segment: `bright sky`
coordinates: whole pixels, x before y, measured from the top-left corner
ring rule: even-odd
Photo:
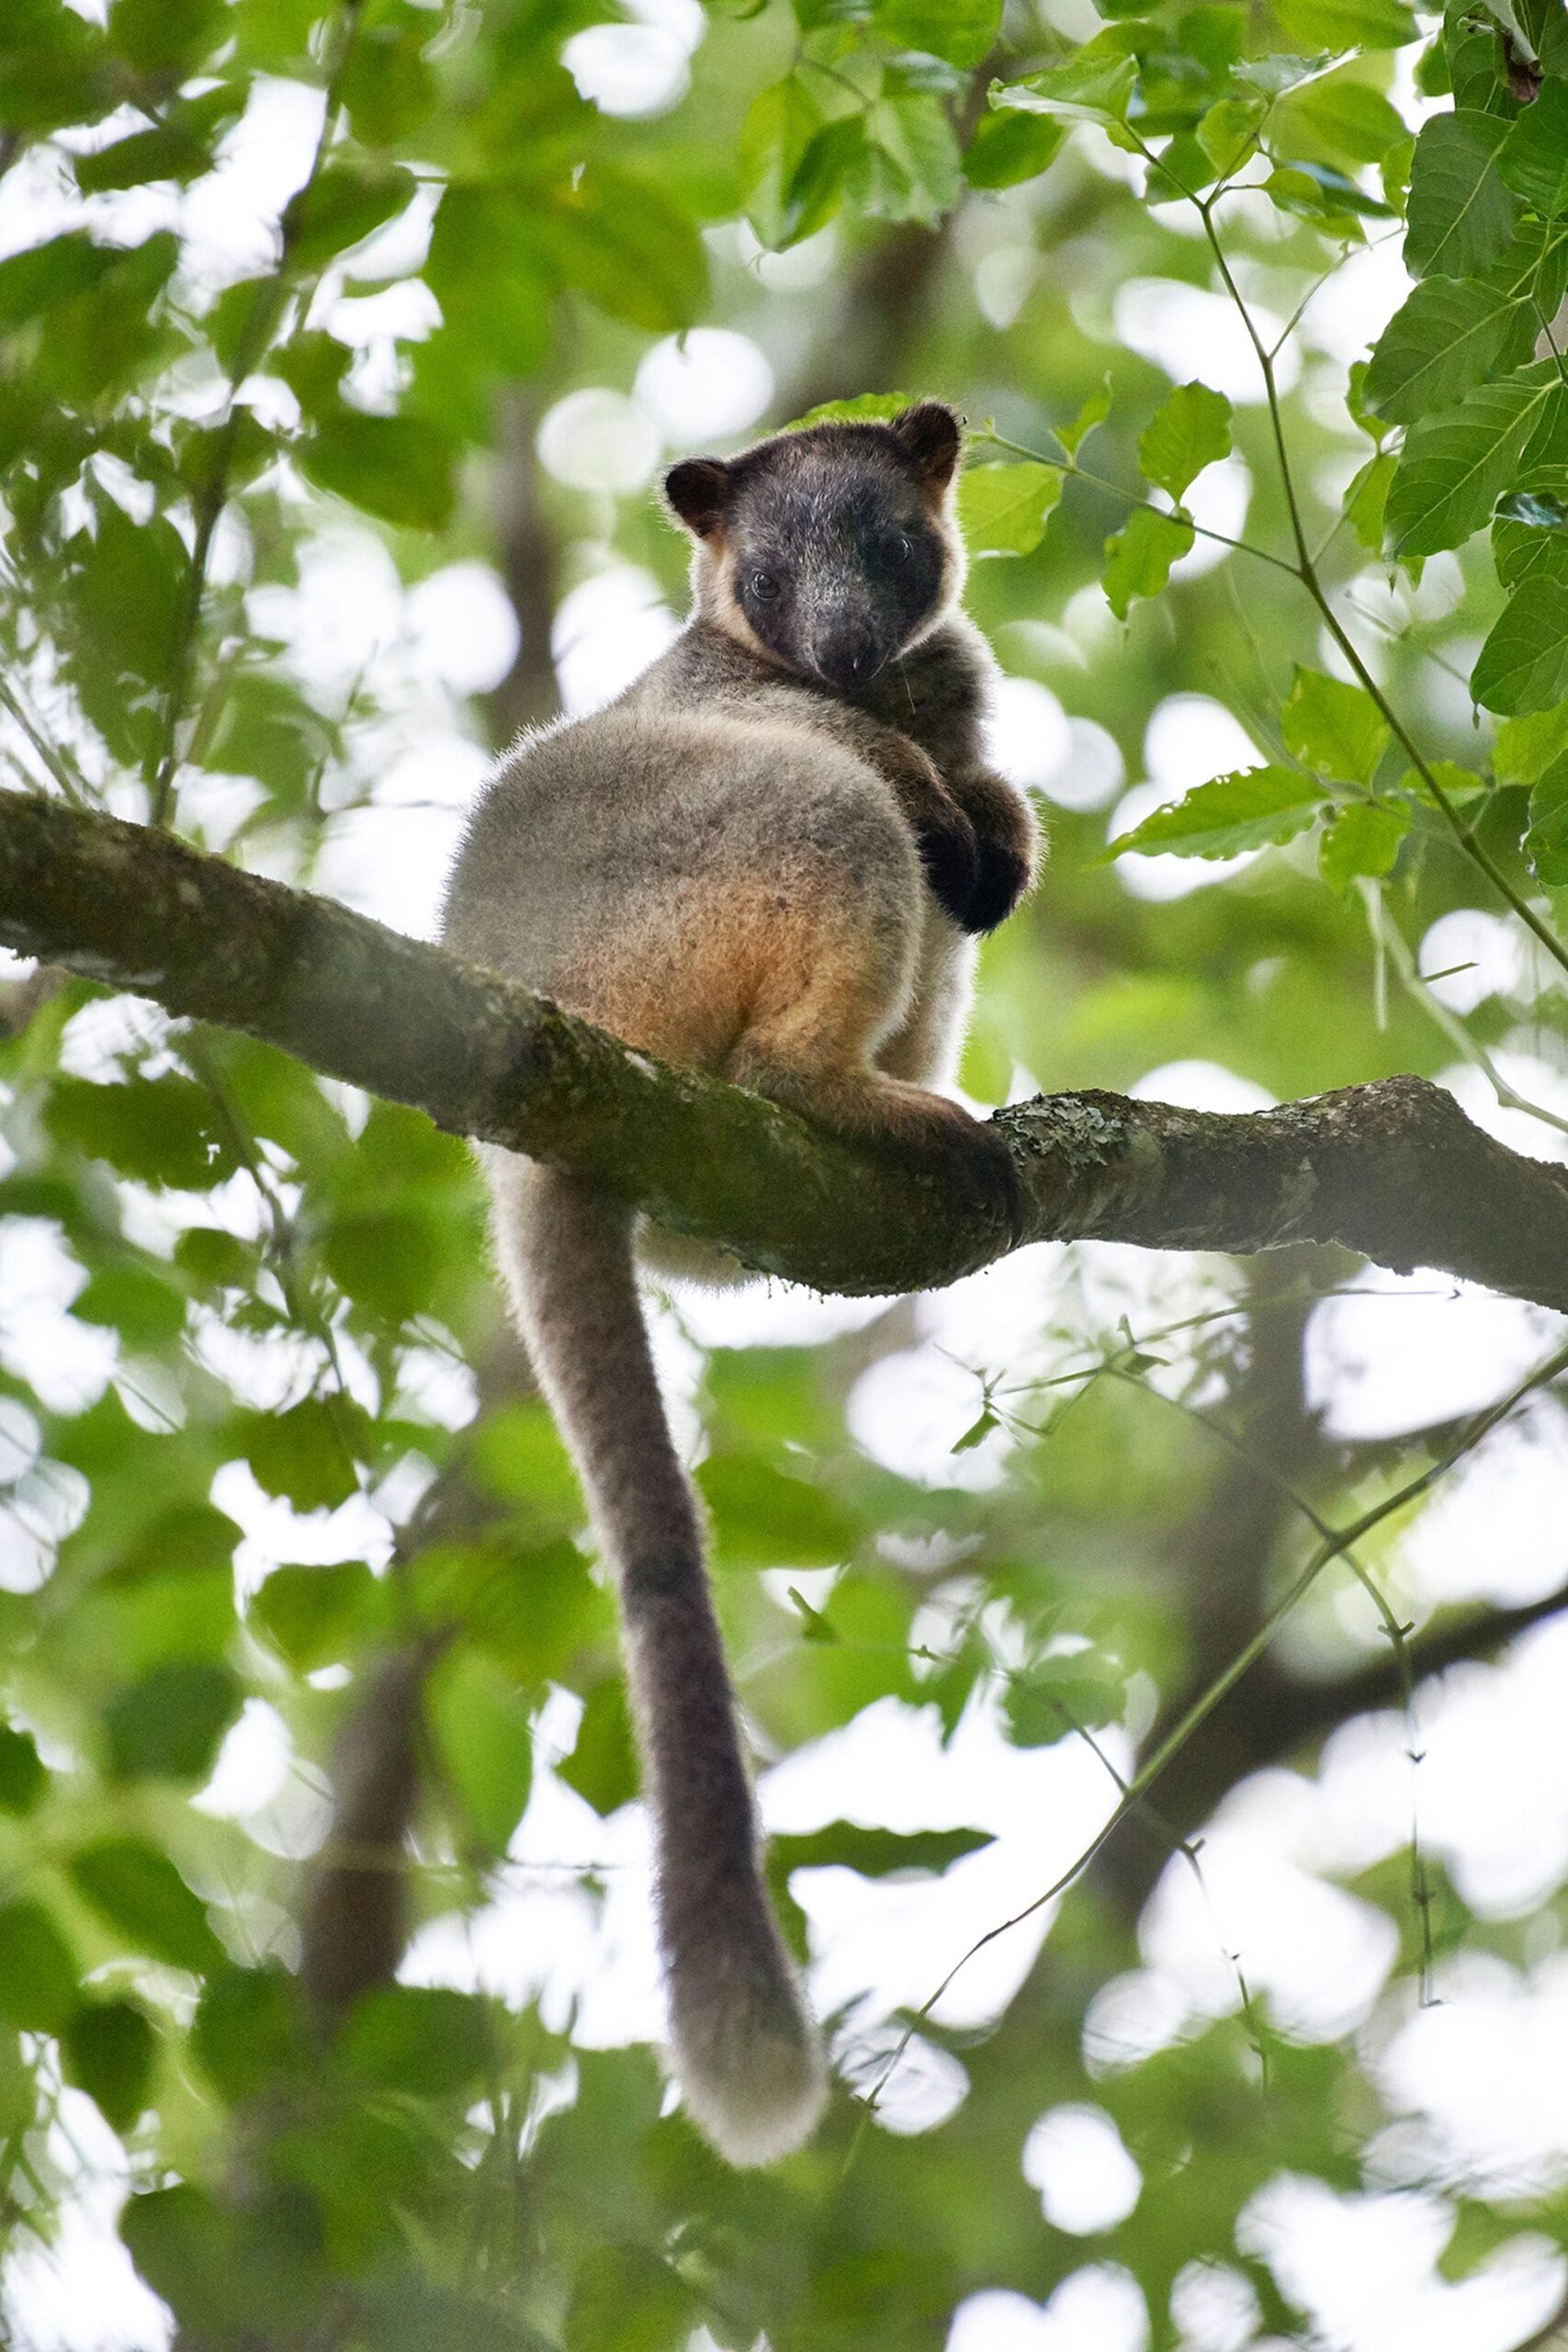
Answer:
[[[1546,2246],[1513,2246],[1459,2286],[1436,2274],[1449,2210],[1430,2184],[1568,2182],[1568,1959],[1546,1948],[1529,1970],[1463,1953],[1439,1969],[1442,2007],[1416,2013],[1382,2001],[1393,1948],[1389,1922],[1329,1881],[1402,1848],[1417,1798],[1425,1846],[1483,1916],[1522,1913],[1568,1873],[1568,1623],[1423,1695],[1416,1786],[1396,1714],[1358,1722],[1330,1742],[1317,1780],[1273,1770],[1235,1793],[1204,1848],[1206,1898],[1174,1867],[1145,1919],[1142,1967],[1106,1987],[1089,2023],[1091,2064],[1109,2070],[1236,2005],[1235,1953],[1288,2029],[1310,2039],[1358,2034],[1395,2120],[1371,2152],[1365,2196],[1280,2177],[1250,2211],[1247,2232],[1341,2352],[1507,2352],[1562,2292],[1562,2263]],[[880,1884],[835,1869],[795,1877],[813,1932],[812,1993],[823,2012],[851,2005],[839,2059],[856,2079],[886,2053],[888,2013],[926,1997],[976,1928],[1014,1911],[1080,1852],[1115,1798],[1106,1769],[1081,1745],[1018,1751],[977,1705],[944,1752],[932,1711],[884,1702],[761,1779],[768,1826],[803,1831],[842,1814],[897,1827],[976,1824],[997,1841],[935,1881]],[[407,592],[377,537],[344,522],[321,536],[294,588],[254,591],[253,617],[329,699],[365,673],[392,716],[364,756],[366,803],[336,819],[319,884],[391,922],[428,934],[444,865],[488,764],[460,701],[504,674],[516,645],[511,606],[485,565],[461,561]],[[641,1809],[603,1822],[548,1770],[541,1771],[498,1899],[470,1922],[437,1921],[409,1954],[408,1978],[489,1985],[605,2045],[660,2031]],[[864,1374],[848,1406],[856,1442],[904,1475],[986,1485],[1005,1474],[1006,1433],[960,1456],[948,1451],[977,1410],[969,1362],[1028,1370],[1053,1329],[1150,1328],[1223,1299],[1232,1277],[1221,1261],[1040,1248],[918,1305],[914,1343]],[[1420,1275],[1373,1276],[1316,1314],[1307,1351],[1313,1394],[1336,1435],[1384,1434],[1488,1403],[1561,1335],[1557,1318]],[[215,286],[267,259],[279,208],[303,175],[320,115],[313,93],[262,84],[212,175],[192,187],[77,200],[48,147],[0,185],[0,253],[33,243],[85,211],[102,234],[127,240],[168,219],[186,232],[192,275]],[[1396,1606],[1417,1620],[1439,1600],[1527,1600],[1568,1580],[1568,1476],[1560,1407],[1544,1402],[1485,1445],[1421,1519],[1391,1566]],[[630,391],[584,384],[542,419],[540,459],[564,483],[624,493],[642,491],[669,454],[753,425],[773,392],[768,354],[728,328],[654,345]],[[61,2158],[82,2175],[57,2247],[6,2265],[7,2317],[32,2352],[163,2352],[167,2314],[135,2280],[113,2233],[123,2161],[89,2100],[65,2093]],[[1043,684],[1009,679],[992,741],[1000,766],[1064,808],[1105,809],[1113,834],[1190,784],[1258,756],[1235,719],[1203,695],[1175,695],[1154,713],[1134,776],[1103,730],[1066,716]],[[66,1407],[125,1378],[111,1336],[65,1314],[78,1275],[47,1227],[20,1223],[0,1235],[0,1360]],[[679,625],[651,576],[587,546],[552,639],[564,707],[589,709],[652,659]],[[1141,2352],[1147,2317],[1129,2278],[1087,2260],[1042,2308],[1009,2292],[975,2296],[954,2317],[947,2352]],[[631,0],[626,17],[575,35],[565,53],[583,92],[613,113],[656,112],[679,101],[703,17],[694,0]],[[1089,2101],[1043,2115],[1021,2158],[1052,2223],[1086,2238],[1133,2210],[1142,2182],[1107,2115]],[[308,1853],[323,1825],[278,1716],[255,1700],[227,1742],[204,1802],[281,1852]],[[658,1311],[659,1356],[690,1444],[696,1340],[799,1340],[857,1323],[876,1306],[820,1301],[782,1287]],[[1224,306],[1198,289],[1156,280],[1122,288],[1105,324],[1182,380],[1200,373],[1240,401],[1255,391]],[[301,1518],[231,1464],[216,1498],[246,1529],[239,1572],[248,1588],[276,1561],[386,1556],[390,1521],[369,1499]],[[1450,914],[1423,944],[1423,968],[1474,967],[1442,987],[1457,1011],[1521,985],[1519,941],[1495,914]],[[356,345],[359,396],[387,398],[398,335],[429,323],[422,290],[346,302],[328,282],[315,315]],[[1387,246],[1339,279],[1303,330],[1308,352],[1350,357],[1399,300],[1399,265]],[[1238,2273],[1194,2267],[1179,2289],[1187,2352],[1264,2352],[1250,2290]],[[961,230],[988,316],[1015,315],[1039,262],[1007,198]],[[964,1970],[936,2012],[947,2023],[980,2024],[1008,2002],[1050,1922],[1044,1912]],[[967,2095],[960,2064],[919,2042],[885,2096],[880,2129],[926,2130]],[[1137,1091],[1203,1107],[1257,1108],[1259,1091],[1216,1065],[1191,1061],[1148,1072]],[[216,1329],[201,1343],[258,1403],[287,1394],[289,1365]],[[1451,1079],[1472,1114],[1525,1149],[1562,1157],[1562,1136],[1496,1103],[1467,1069]],[[1219,884],[1226,868],[1165,858],[1125,859],[1121,886],[1153,899]],[[1334,1630],[1376,1645],[1366,1602],[1348,1586],[1293,1632],[1306,1656]],[[68,1057],[87,1071],[145,1011],[94,1007],[73,1023]],[[1204,476],[1202,521],[1235,533],[1250,487],[1235,459]],[[1563,1112],[1568,1087],[1524,1042],[1498,1057],[1512,1085]],[[0,1529],[0,1585],[28,1589],[42,1571],[37,1544]],[[1109,616],[1089,590],[1050,628],[1093,653]],[[456,1423],[474,1408],[466,1380],[432,1358],[425,1399]],[[830,233],[760,271],[801,285],[830,265]],[[579,1702],[558,1694],[541,1724],[542,1757],[570,1749]],[[0,1450],[37,1445],[27,1415],[1,1406]],[[558,1866],[602,1869],[609,1897],[598,1910]],[[253,796],[240,778],[210,804],[237,824]],[[378,241],[418,258],[417,220]],[[179,1223],[178,1201],[145,1212]]]

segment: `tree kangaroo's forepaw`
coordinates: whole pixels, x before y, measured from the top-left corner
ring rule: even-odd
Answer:
[[[950,803],[919,830],[918,844],[928,884],[939,904],[953,920],[965,929],[976,929],[968,915],[980,884],[982,845],[968,817],[953,803]]]
[[[1015,909],[1032,883],[1032,860],[1011,842],[981,833],[977,837],[977,876],[965,910],[958,918],[966,931],[982,935],[997,928]]]

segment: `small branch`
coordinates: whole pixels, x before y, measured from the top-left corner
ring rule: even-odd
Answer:
[[[0,943],[187,1014],[262,1037],[322,1072],[423,1110],[446,1129],[582,1170],[674,1229],[719,1244],[756,1269],[853,1295],[942,1285],[1029,1241],[1087,1238],[1244,1253],[1304,1240],[1334,1240],[1397,1270],[1425,1265],[1568,1310],[1568,1173],[1507,1150],[1473,1126],[1450,1095],[1424,1081],[1401,1077],[1249,1115],[1206,1114],[1092,1091],[1037,1099],[931,1146],[843,1135],[718,1080],[662,1067],[534,994],[325,900],[233,868],[152,830],[17,793],[0,797]]]
[[[403,1845],[418,1804],[421,1701],[424,1679],[438,1644],[427,1641],[394,1654],[377,1671],[344,1726],[331,1766],[334,1806],[329,1838],[312,1870],[301,1923],[300,1980],[310,2010],[322,2033],[330,2035],[362,1993],[392,1981],[406,1944],[408,1930],[408,1860]]]

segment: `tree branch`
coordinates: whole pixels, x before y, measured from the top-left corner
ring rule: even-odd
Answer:
[[[1568,1173],[1507,1150],[1473,1126],[1449,1095],[1424,1081],[1401,1077],[1249,1115],[1204,1114],[1092,1091],[1038,1099],[931,1146],[843,1135],[720,1081],[660,1066],[538,996],[323,899],[234,868],[147,829],[20,792],[0,799],[0,943],[190,1015],[263,1037],[319,1070],[424,1111],[443,1128],[583,1170],[672,1227],[716,1243],[759,1270],[850,1295],[942,1285],[1029,1241],[1081,1237],[1241,1253],[1303,1240],[1335,1240],[1394,1269],[1426,1264],[1559,1309],[1568,1309]]]
[[[1230,1791],[1250,1776],[1320,1746],[1330,1735],[1358,1716],[1399,1705],[1402,1694],[1398,1660],[1390,1654],[1334,1679],[1299,1680],[1271,1658],[1260,1659],[1201,1730],[1172,1758],[1161,1776],[1157,1805],[1176,1838],[1200,1834]],[[1411,1671],[1417,1686],[1459,1664],[1489,1658],[1529,1629],[1568,1611],[1568,1585],[1529,1603],[1455,1614],[1409,1645]],[[1135,1919],[1172,1856],[1169,1839],[1146,1837],[1107,1847],[1108,1868],[1100,1874],[1129,1917]]]

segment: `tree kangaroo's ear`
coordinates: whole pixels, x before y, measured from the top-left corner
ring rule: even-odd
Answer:
[[[890,430],[930,495],[935,496],[946,490],[956,468],[962,446],[962,424],[956,413],[942,401],[926,401],[904,411],[891,421]]]
[[[664,495],[676,519],[696,537],[708,541],[719,536],[731,494],[730,469],[722,461],[713,458],[697,458],[682,461],[669,469],[663,480]]]

